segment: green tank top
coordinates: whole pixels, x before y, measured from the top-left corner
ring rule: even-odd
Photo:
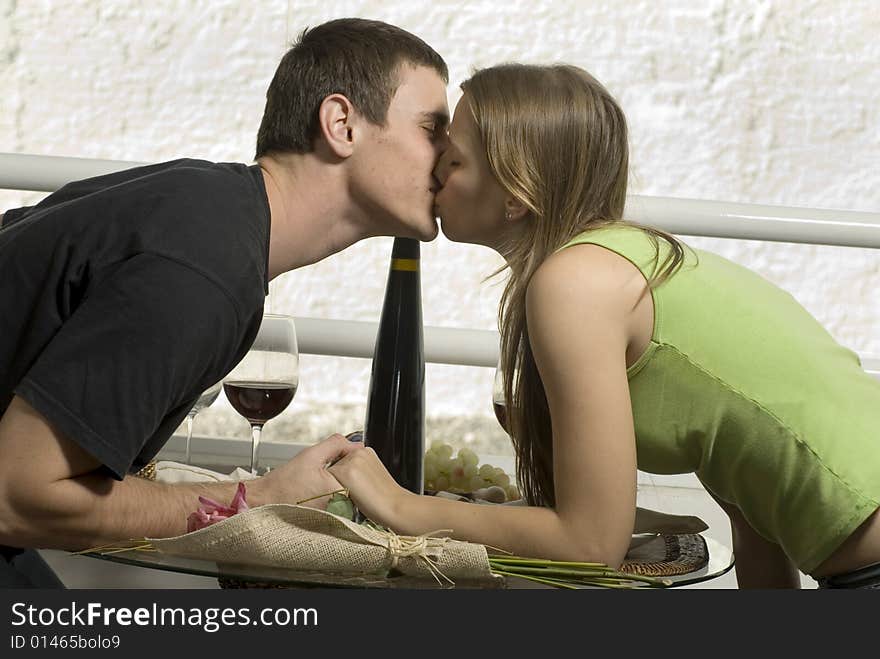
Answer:
[[[880,383],[862,369],[857,354],[839,344],[793,297],[755,273],[715,254],[687,247],[684,267],[653,291],[654,325],[651,344],[628,372],[640,470],[657,474],[694,473],[718,497],[737,506],[757,533],[780,545],[801,571],[808,573],[826,559],[880,504]],[[591,242],[627,258],[649,279],[655,268],[655,247],[649,235],[638,229],[622,225],[583,232],[564,247]],[[660,239],[660,264],[670,248]]]

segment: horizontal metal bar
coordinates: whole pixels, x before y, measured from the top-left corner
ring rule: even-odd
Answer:
[[[379,323],[371,322],[338,320],[296,317],[295,322],[298,345],[300,353],[365,358],[372,359]],[[489,367],[496,367],[499,353],[499,335],[497,331],[426,326],[424,330],[425,358],[426,362]]]
[[[353,321],[329,319],[294,317],[299,353],[372,359],[378,326],[376,322]],[[426,326],[424,330],[425,356],[426,362],[495,368],[498,362],[500,337],[497,331]],[[860,358],[863,369],[880,380],[880,355],[861,354]]]
[[[661,228],[671,233],[697,236],[873,248],[880,248],[880,213],[842,210],[820,209],[724,202],[690,199],[641,196],[629,196],[627,200],[626,219]]]
[[[804,208],[650,196],[629,195],[627,199],[626,218],[660,228],[675,234],[727,238],[875,248],[880,248],[880,213],[840,210]],[[71,181],[141,165],[147,163],[24,154],[0,153],[0,188],[42,191],[52,191]]]
[[[862,367],[865,371],[872,375],[880,381],[880,355],[876,355],[870,356],[861,354],[860,359]]]
[[[227,474],[233,471],[235,467],[248,465],[250,458],[252,442],[250,438],[220,437],[201,435],[193,435],[191,439],[191,463],[204,466],[218,472]],[[274,468],[280,466],[311,445],[308,437],[291,437],[289,441],[261,441],[260,445],[259,466]],[[185,458],[185,434],[174,434],[156,456],[156,460],[166,460],[176,462],[183,462]],[[497,467],[501,467],[510,475],[514,475],[515,469],[512,452],[507,455],[485,454],[481,456],[483,460]],[[337,431],[346,432],[350,428],[338,428]]]
[[[191,463],[221,474],[230,474],[238,467],[248,468],[251,451],[251,439],[197,435],[193,435],[191,439]],[[260,445],[259,467],[274,468],[281,466],[303,450],[309,447],[312,443],[301,443],[311,438],[301,437],[282,442],[276,441],[263,441]],[[679,487],[703,489],[701,484],[694,474],[650,474],[638,470],[637,481],[639,486],[666,487]],[[185,456],[185,436],[174,434],[156,456],[156,460],[183,463]],[[512,451],[506,455],[495,454],[480,454],[480,460],[505,470],[512,477],[515,473],[515,460]],[[336,429],[345,432],[347,428]]]
[[[12,189],[34,191],[53,191],[72,181],[93,177],[148,164],[144,162],[138,162],[24,154],[0,153],[0,189]]]

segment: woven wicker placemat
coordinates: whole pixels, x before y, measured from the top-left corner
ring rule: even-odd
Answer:
[[[157,461],[150,461],[150,462],[132,475],[149,480],[154,481],[156,480],[156,475]]]
[[[709,559],[707,546],[702,536],[698,534],[662,534],[655,539],[631,550],[627,555],[620,569],[623,572],[648,576],[672,576],[690,573],[707,565]]]

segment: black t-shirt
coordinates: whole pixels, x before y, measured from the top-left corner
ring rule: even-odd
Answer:
[[[118,478],[145,465],[171,436],[202,391],[224,377],[250,348],[260,325],[268,282],[269,207],[259,166],[184,159],[120,172],[68,184],[35,206],[7,211],[0,229],[0,414],[5,412],[14,394],[21,396],[63,434],[98,459]]]

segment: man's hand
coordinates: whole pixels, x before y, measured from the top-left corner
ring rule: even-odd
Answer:
[[[255,494],[257,505],[271,503],[287,503],[294,504],[300,502],[307,506],[324,509],[329,499],[329,494],[343,487],[329,471],[327,467],[348,455],[363,448],[361,443],[349,441],[340,434],[334,434],[321,442],[302,451],[282,467],[275,469],[254,483],[257,487]]]

